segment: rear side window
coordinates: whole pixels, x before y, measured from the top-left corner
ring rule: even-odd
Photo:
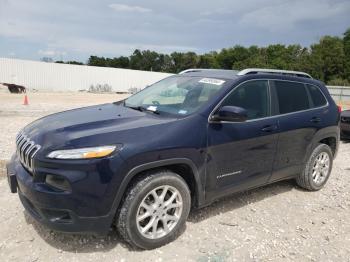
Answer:
[[[305,85],[300,83],[283,81],[273,81],[275,86],[279,107],[279,114],[283,114],[300,111],[305,110],[310,108],[309,98],[306,89]]]
[[[311,97],[312,105],[312,107],[319,107],[323,106],[327,104],[327,102],[323,94],[319,88],[313,85],[307,85],[307,88]]]

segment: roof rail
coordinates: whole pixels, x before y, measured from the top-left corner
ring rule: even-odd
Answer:
[[[253,68],[250,68],[242,70],[236,75],[258,74],[259,73],[268,73],[275,74],[290,75],[295,76],[308,78],[312,78],[311,75],[308,74],[304,72],[295,71],[285,70],[267,69]]]
[[[223,74],[234,76],[236,76],[238,72],[237,70],[227,69],[212,69],[204,68],[206,69],[200,68],[192,68],[190,69],[184,70],[179,73],[180,74],[192,73],[203,72],[208,72],[220,74],[220,73]]]
[[[181,74],[193,72],[211,71],[222,71],[225,69],[211,69],[195,68],[189,68],[191,69],[187,69],[180,72],[179,74]],[[234,71],[232,70],[224,70],[227,71]]]
[[[182,74],[190,72],[192,72],[201,71],[197,69],[187,69],[185,70],[184,70],[178,73],[178,74]]]

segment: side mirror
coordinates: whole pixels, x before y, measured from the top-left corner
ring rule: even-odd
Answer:
[[[211,118],[212,121],[220,121],[239,122],[243,122],[247,120],[247,110],[244,109],[244,108],[232,106],[224,106],[218,110]]]

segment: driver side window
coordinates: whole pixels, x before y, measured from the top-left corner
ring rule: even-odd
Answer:
[[[269,95],[268,80],[257,80],[255,81],[250,81],[242,84],[235,89],[223,102],[220,106],[235,106],[243,108],[247,111],[248,116],[248,120],[261,118],[266,117],[270,115],[269,111]]]

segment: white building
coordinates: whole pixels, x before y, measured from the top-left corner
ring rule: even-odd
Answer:
[[[0,83],[10,83],[24,86],[30,90],[65,91],[71,91],[88,90],[92,87],[107,87],[116,92],[129,92],[144,88],[144,87],[171,75],[172,74],[134,70],[79,65],[75,65],[51,63],[14,59],[0,58]]]

